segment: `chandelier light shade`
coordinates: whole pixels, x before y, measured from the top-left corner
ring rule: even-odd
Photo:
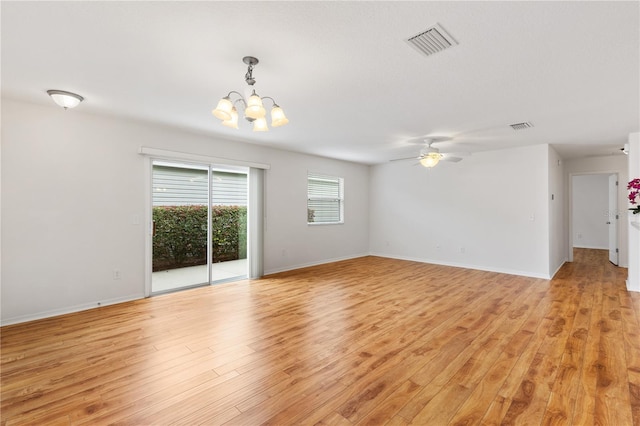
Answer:
[[[286,117],[282,109],[276,104],[275,103],[271,111],[272,127],[277,127],[282,126],[288,123],[289,121]]]
[[[263,116],[262,118],[258,118],[253,121],[253,131],[260,132],[264,132],[269,130],[267,124],[266,120]]]
[[[271,117],[271,126],[276,127],[283,126],[289,122],[284,113],[281,107],[277,105],[272,97],[260,97],[254,89],[248,99],[245,99],[243,95],[236,91],[232,91],[226,96],[221,99],[212,113],[217,118],[221,120],[223,125],[232,128],[238,129],[238,111],[237,104],[241,104],[245,119],[253,124],[253,131],[262,132],[269,130],[267,123],[266,116],[267,112],[264,106],[263,102],[268,99],[272,102]],[[252,74],[253,68],[259,61],[254,57],[248,56],[243,58],[243,62],[248,65],[248,69],[245,78],[246,83],[252,88],[256,81]],[[232,99],[233,94],[236,99]]]
[[[47,90],[47,94],[53,99],[56,104],[66,109],[73,108],[79,105],[84,99],[83,97],[77,94],[70,92],[59,90]]]
[[[233,106],[230,112],[230,118],[222,121],[222,124],[226,126],[231,128],[238,129],[238,113],[236,108],[234,107]]]
[[[247,102],[247,106],[245,110],[245,116],[249,118],[256,119],[260,119],[265,117],[266,111],[263,105],[262,100],[256,93],[254,89],[252,96],[251,94]]]
[[[231,117],[231,112],[234,107],[231,101],[229,96],[226,96],[219,101],[217,107],[213,111],[213,115],[223,121],[227,120],[231,120],[232,116]]]
[[[428,168],[431,168],[437,165],[442,157],[442,154],[434,152],[431,152],[422,157],[420,160],[421,165]]]

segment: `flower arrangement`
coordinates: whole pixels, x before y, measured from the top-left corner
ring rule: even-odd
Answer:
[[[628,198],[631,204],[636,206],[630,209],[633,214],[640,214],[640,178],[635,178],[629,182],[627,188],[630,192]]]

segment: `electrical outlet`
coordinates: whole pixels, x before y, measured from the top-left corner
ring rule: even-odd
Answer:
[[[113,279],[116,280],[120,280],[121,278],[121,271],[118,269],[114,269],[113,272]]]

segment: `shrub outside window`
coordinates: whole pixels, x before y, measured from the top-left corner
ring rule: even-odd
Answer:
[[[339,224],[344,222],[343,214],[344,194],[344,182],[343,178],[323,175],[312,173],[308,173],[308,185],[307,224]]]

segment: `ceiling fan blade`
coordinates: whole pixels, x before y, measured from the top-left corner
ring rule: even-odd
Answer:
[[[433,144],[450,141],[453,139],[449,136],[421,136],[417,137],[413,137],[405,141],[412,144],[426,145]]]
[[[470,156],[473,154],[470,152],[460,151],[440,150],[440,154],[441,153],[448,156],[461,157],[465,157]]]
[[[419,157],[413,156],[412,157],[402,158],[388,160],[391,162],[398,161],[415,160],[419,159]]]
[[[441,161],[454,162],[458,162],[462,160],[462,158],[458,157],[449,156],[445,156],[441,158]]]

